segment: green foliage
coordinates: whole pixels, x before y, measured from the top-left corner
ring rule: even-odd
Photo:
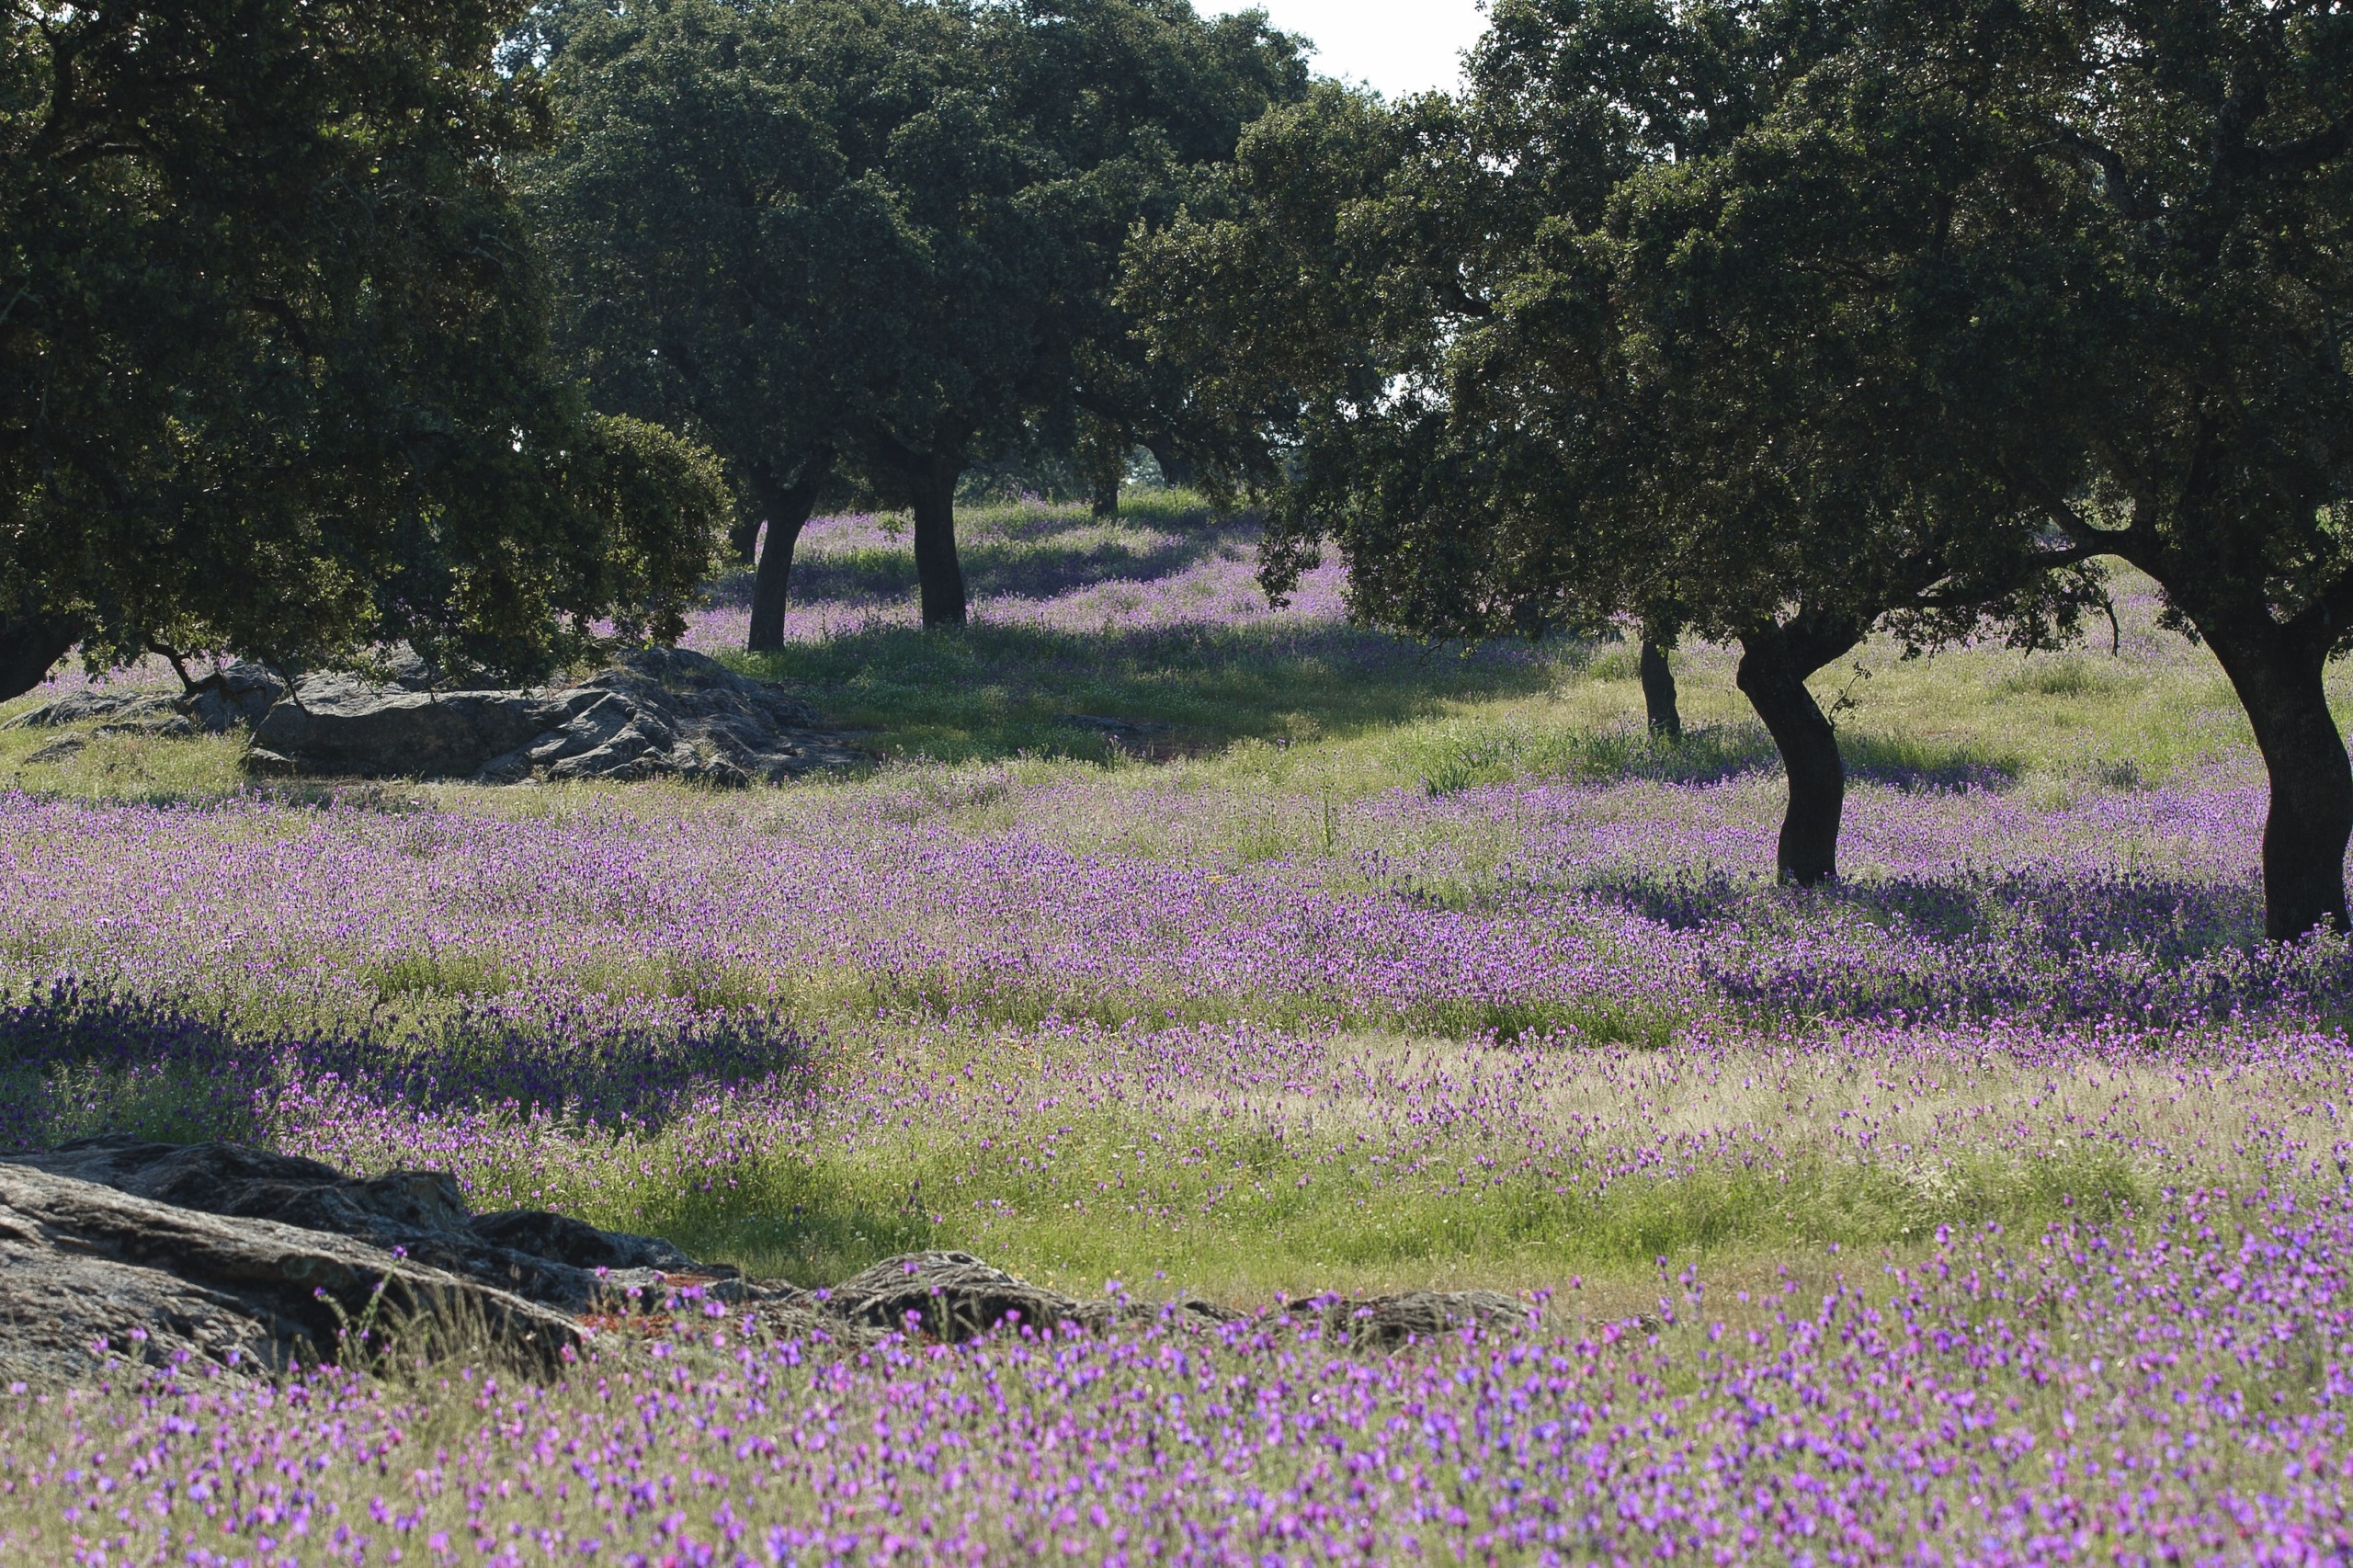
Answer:
[[[1941,494],[2003,496],[2078,555],[2121,557],[2162,585],[2176,625],[2211,644],[2247,710],[2273,778],[2265,868],[2272,937],[2347,923],[2341,867],[2353,821],[2353,772],[2322,687],[2323,665],[2353,647],[2353,545],[2343,526],[2353,502],[2353,15],[2341,4],[2278,6],[2256,0],[2058,0],[2020,6],[1988,2],[1927,9],[1837,6],[1817,60],[1722,152],[1643,172],[1627,227],[1651,277],[1674,278],[1678,299],[1704,306],[1742,362],[1761,367],[1838,349],[1803,379],[1848,401],[1917,482]]]
[[[1223,220],[1182,223],[1136,244],[1130,288],[1157,353],[1191,372],[1229,473],[1271,492],[1270,587],[1283,588],[1330,539],[1349,561],[1353,609],[1367,620],[1427,636],[1508,636],[1639,614],[1719,636],[1745,636],[1797,609],[1821,628],[1861,628],[1885,618],[1923,646],[1971,631],[1990,615],[2029,647],[2066,634],[2099,586],[2048,541],[2040,510],[1991,483],[1962,485],[1912,460],[1941,415],[1930,403],[1854,395],[1857,369],[1900,354],[1868,316],[1844,314],[1839,276],[1765,271],[1733,256],[1711,224],[1749,221],[1716,190],[1720,171],[1757,156],[1745,133],[1840,35],[1836,19],[1770,7],[1626,6],[1576,9],[1501,5],[1463,99],[1423,98],[1392,107],[1335,88],[1257,125],[1241,149]],[[1768,299],[1779,313],[1768,321],[1733,320],[1725,300]],[[1806,210],[1835,224],[1837,200]]]
[[[926,619],[963,618],[950,515],[958,473],[978,454],[1043,441],[1123,467],[1154,397],[1109,290],[1129,231],[1165,221],[1201,165],[1228,155],[1245,121],[1302,78],[1293,47],[1254,14],[1207,23],[1180,0],[1111,0],[1081,6],[969,6],[933,0],[807,0],[739,6],[707,0],[556,7],[539,27],[568,131],[529,177],[563,285],[566,348],[614,403],[652,418],[688,422],[735,464],[754,520],[790,516],[788,492],[847,460],[916,506],[919,531],[940,536],[938,562],[925,558]]]
[[[534,81],[494,69],[494,51],[520,6],[238,0],[61,6],[30,1],[8,7],[0,62],[0,633],[40,632],[8,672],[7,689],[23,690],[77,634],[94,663],[137,656],[155,642],[291,662],[334,658],[357,642],[410,637],[428,654],[507,665],[540,663],[560,619],[581,631],[636,588],[654,597],[618,608],[650,627],[676,619],[677,578],[699,568],[701,494],[651,483],[692,466],[651,460],[647,439],[595,425],[545,353],[543,287],[503,168],[544,135],[548,115]]]

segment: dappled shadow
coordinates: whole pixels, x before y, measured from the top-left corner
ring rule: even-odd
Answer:
[[[2162,961],[2252,947],[2263,937],[2260,890],[2252,884],[2217,883],[2143,871],[2097,872],[1957,869],[1949,875],[1865,875],[1806,890],[1775,887],[1767,869],[1752,872],[1677,870],[1654,875],[1629,868],[1583,880],[1579,889],[1679,930],[1734,922],[1759,934],[1843,908],[1941,942],[1970,942],[2003,937],[2048,952],[2143,949]]]
[[[1078,591],[1120,584],[1144,588],[1198,567],[1213,557],[1244,562],[1255,544],[1256,526],[1246,521],[1212,522],[1205,512],[1169,524],[1159,520],[1105,522],[1082,514],[1044,511],[994,518],[960,540],[959,557],[973,598],[1050,599]],[[858,607],[906,597],[916,590],[912,542],[905,531],[835,543],[822,518],[804,540],[794,564],[790,595],[801,607]],[[753,570],[739,565],[711,582],[705,594],[713,607],[741,610],[751,606]]]
[[[983,622],[948,635],[902,626],[870,625],[749,661],[746,667],[798,685],[836,722],[887,731],[886,743],[904,754],[959,760],[1030,754],[1101,758],[1120,746],[1105,718],[1153,726],[1157,755],[1175,756],[1247,738],[1283,744],[1413,722],[1462,698],[1529,695],[1547,688],[1552,677],[1550,655],[1521,646],[1429,648],[1328,620],[1266,620],[1235,627],[1164,626],[1079,631],[1042,626]]]
[[[256,1138],[267,1120],[269,1093],[290,1085],[330,1082],[375,1101],[424,1112],[505,1108],[655,1131],[690,1106],[699,1093],[797,1077],[808,1068],[808,1043],[781,1019],[739,1015],[711,1017],[685,1026],[633,1026],[571,1019],[561,1027],[533,1026],[465,1008],[444,1020],[389,1036],[322,1030],[265,1035],[235,1028],[227,1018],[173,1002],[84,988],[69,981],[0,1004],[0,1152],[43,1148],[70,1138],[116,1131],[165,1141]]]

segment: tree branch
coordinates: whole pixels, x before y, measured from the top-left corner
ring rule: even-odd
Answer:
[[[2101,172],[2104,185],[2121,214],[2130,221],[2139,222],[2148,216],[2135,194],[2129,165],[2118,152],[2072,128],[2063,128],[2054,134],[2050,143],[2075,153],[2094,165]]]
[[[2326,162],[2353,151],[2353,116],[2347,116],[2322,131],[2277,147],[2243,149],[2242,158],[2255,172],[2268,175],[2310,173]]]

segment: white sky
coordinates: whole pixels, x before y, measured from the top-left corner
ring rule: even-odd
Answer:
[[[1255,0],[1279,29],[1310,39],[1318,48],[1310,63],[1318,73],[1364,83],[1392,97],[1426,89],[1456,87],[1460,79],[1459,57],[1483,32],[1485,19],[1477,0]],[[1200,9],[1222,14],[1249,8],[1247,0],[1210,0]]]

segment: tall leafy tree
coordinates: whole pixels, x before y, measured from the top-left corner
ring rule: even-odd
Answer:
[[[1779,95],[1829,44],[1814,7],[1504,3],[1473,64],[1472,94],[1386,106],[1336,90],[1254,127],[1236,166],[1233,218],[1180,224],[1136,246],[1130,289],[1159,351],[1189,366],[1196,406],[1230,472],[1270,494],[1268,583],[1279,590],[1326,540],[1347,557],[1352,608],[1363,619],[1423,635],[1487,637],[1631,616],[1740,642],[1739,683],[1780,749],[1790,785],[1778,867],[1802,884],[1834,875],[1845,774],[1834,731],[1805,681],[1886,624],[1918,646],[1993,625],[2030,644],[2065,634],[2098,585],[2033,508],[1999,486],[1958,484],[1915,459],[1935,432],[1924,401],[1898,407],[1854,393],[1854,363],[1893,351],[1868,318],[1842,319],[1805,338],[1751,335],[1730,305],[1712,249],[1691,244],[1690,182],[1761,126]],[[1781,278],[1792,301],[1819,299],[1836,280]]]
[[[1840,311],[1874,319],[1895,351],[1858,370],[1859,392],[1877,402],[1931,407],[1943,437],[1933,453],[1956,482],[1999,485],[2029,498],[2077,550],[2122,558],[2158,581],[2176,623],[2211,648],[2243,702],[2271,778],[2263,849],[2268,933],[2284,940],[2325,925],[2347,929],[2343,859],[2353,827],[2353,767],[2322,686],[2325,665],[2353,647],[2353,12],[2340,0],[1971,0],[1949,6],[1855,8],[1853,32],[1787,98],[1749,157],[1720,172],[1708,226],[1750,281],[1734,292],[1745,321],[1794,323],[1758,279],[1774,274],[1840,278]]]
[[[506,12],[496,6],[335,0],[100,0],[71,6],[11,0],[0,45],[0,697],[26,690],[75,641],[98,662],[163,646],[241,650],[282,662],[333,657],[359,641],[408,637],[431,659],[514,668],[537,665],[611,610],[645,631],[674,631],[708,546],[716,493],[710,461],[656,429],[595,418],[544,351],[545,306],[529,235],[502,180],[503,163],[538,141],[546,119],[532,83],[493,68]]]
[[[1295,49],[1254,14],[1204,22],[1184,0],[1077,0],[985,6],[946,0],[649,0],[552,12],[540,32],[570,126],[561,146],[530,177],[566,285],[568,341],[603,394],[642,415],[688,420],[731,459],[769,540],[756,581],[753,647],[779,642],[793,541],[828,468],[847,459],[910,501],[925,623],[961,622],[967,600],[954,536],[955,489],[975,453],[1040,438],[1101,460],[1154,432],[1154,392],[1111,289],[1130,229],[1166,220],[1200,167],[1230,155],[1243,124],[1304,81]]]

